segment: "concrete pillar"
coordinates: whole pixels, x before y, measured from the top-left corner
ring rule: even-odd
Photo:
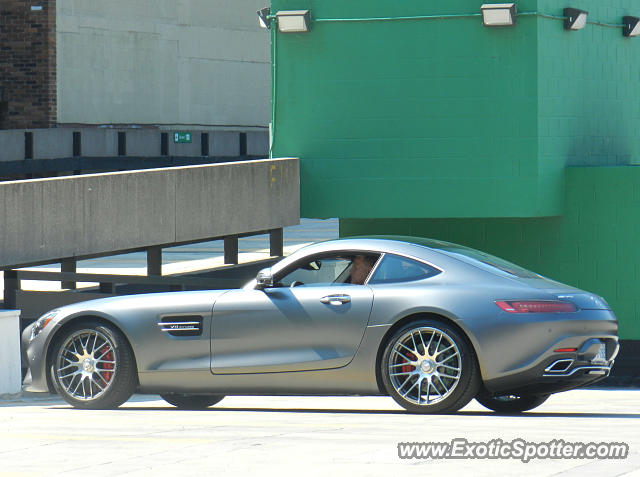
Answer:
[[[269,231],[270,237],[270,256],[276,256],[281,257],[284,255],[283,248],[283,228],[279,228],[277,229],[273,229]]]
[[[147,276],[162,276],[162,247],[157,246],[147,248]]]
[[[114,284],[109,282],[101,282],[99,285],[99,289],[100,293],[111,294],[115,293],[114,292]]]
[[[21,392],[22,377],[21,370],[20,335],[20,310],[0,310],[0,370],[0,395],[7,394],[16,394]]]
[[[238,264],[238,235],[231,235],[224,238],[224,264]]]
[[[69,260],[61,262],[61,272],[66,273],[77,273],[77,262],[74,260]],[[64,289],[68,289],[71,290],[76,289],[76,281],[62,281],[60,286]]]
[[[18,279],[17,270],[4,270],[4,306],[7,308],[12,308],[16,306],[16,293],[20,288],[20,280]]]

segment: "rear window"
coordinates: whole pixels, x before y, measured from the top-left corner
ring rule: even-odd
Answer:
[[[418,261],[404,257],[391,254],[386,254],[370,279],[368,284],[394,283],[419,280],[431,277],[440,273],[440,270]]]
[[[484,252],[469,248],[444,242],[438,242],[436,246],[431,245],[432,248],[440,250],[467,263],[477,266],[481,268],[498,270],[517,277],[524,278],[541,278],[541,276],[512,263]]]

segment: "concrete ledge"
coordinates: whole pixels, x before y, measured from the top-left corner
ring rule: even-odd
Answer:
[[[125,156],[136,157],[161,157],[161,134],[168,134],[168,149],[165,154],[171,156],[197,157],[202,155],[201,135],[206,132],[209,136],[209,155],[213,157],[238,157],[240,153],[240,134],[243,130],[195,130],[191,128],[166,129],[148,128],[93,128],[84,126],[76,128],[70,127],[62,127],[49,129],[7,130],[0,131],[0,162],[8,162],[25,160],[25,131],[33,133],[33,159],[55,159],[70,158],[74,156],[74,133],[80,133],[80,157],[112,157],[118,155],[118,133],[125,133],[126,151]],[[246,155],[267,157],[269,150],[269,133],[265,130],[259,131],[245,131],[247,139]],[[173,136],[178,130],[192,133],[192,143],[175,143]]]
[[[82,145],[81,150],[81,155],[84,157],[112,157],[117,156],[118,150],[117,131],[113,129],[98,129],[84,128],[79,130],[81,134],[81,141]]]
[[[126,156],[161,156],[161,131],[154,129],[130,129],[132,130],[120,131],[118,132],[125,132],[126,136]]]
[[[54,128],[52,129],[40,129],[32,130],[33,134],[33,159],[48,159],[69,157],[73,157],[73,129]]]
[[[239,133],[227,131],[215,131],[210,137],[210,153],[212,156],[231,157],[238,156],[240,152],[239,137]]]
[[[201,140],[202,132],[192,132],[192,143],[175,143],[174,133],[168,132],[168,151],[170,156],[178,156],[189,157],[200,156],[202,155]]]
[[[0,255],[0,268],[6,268],[165,245],[275,229],[299,223],[299,159],[273,159],[107,173],[0,183]]]
[[[269,152],[269,136],[268,132],[247,132],[247,155],[251,156],[256,155],[263,155],[267,156]]]
[[[20,314],[20,310],[0,310],[0,395],[15,395],[21,392],[22,377],[21,370],[20,335],[20,323],[19,325]]]

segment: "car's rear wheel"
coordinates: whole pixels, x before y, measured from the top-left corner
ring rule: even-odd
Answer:
[[[387,392],[402,406],[410,412],[421,413],[450,413],[459,410],[477,395],[480,384],[480,378],[476,355],[472,347],[465,337],[451,325],[435,320],[425,320],[409,323],[397,331],[387,343],[381,362],[381,376]]]
[[[69,403],[78,408],[89,409],[108,409],[117,407],[129,399],[137,387],[137,372],[133,353],[125,337],[117,329],[94,322],[85,322],[66,329],[54,345],[50,367],[50,373],[56,391]]]
[[[531,394],[517,395],[513,394],[499,395],[493,395],[482,389],[476,397],[476,400],[485,407],[491,410],[502,413],[521,413],[535,408],[539,406],[549,398],[550,394]]]
[[[192,410],[205,409],[221,401],[226,396],[222,395],[206,395],[184,394],[161,394],[160,396],[167,402],[179,408]]]

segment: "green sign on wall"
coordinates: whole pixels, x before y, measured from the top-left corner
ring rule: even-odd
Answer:
[[[192,133],[188,132],[175,132],[174,135],[174,143],[192,143]]]

